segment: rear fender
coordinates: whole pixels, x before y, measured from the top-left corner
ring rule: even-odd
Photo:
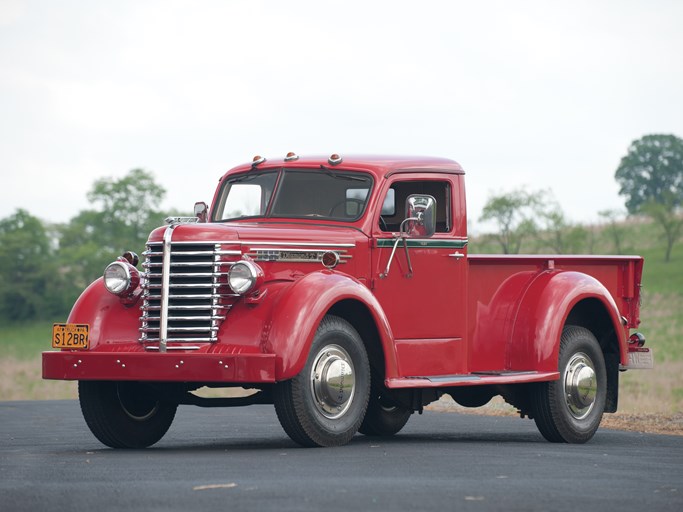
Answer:
[[[571,271],[554,271],[540,274],[530,285],[520,303],[506,349],[507,368],[514,371],[535,370],[542,372],[558,372],[559,349],[561,334],[570,313],[577,304],[586,299],[595,299],[602,304],[616,333],[620,332],[621,326],[617,307],[611,295],[602,283],[587,274]],[[622,355],[626,352],[625,341],[619,336],[619,350]]]
[[[273,307],[270,325],[266,327],[268,333],[264,351],[277,354],[276,371],[276,379],[280,381],[289,379],[295,376],[303,369],[318,326],[325,315],[337,302],[354,300],[362,304],[369,312],[376,326],[385,360],[386,376],[397,375],[395,354],[391,342],[393,338],[389,324],[383,311],[377,300],[367,287],[357,280],[345,274],[326,270],[308,274],[280,293]],[[365,344],[371,340],[364,340]]]

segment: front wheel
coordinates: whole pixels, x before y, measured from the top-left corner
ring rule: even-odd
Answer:
[[[145,448],[158,442],[168,430],[176,414],[177,404],[161,401],[151,393],[144,385],[134,382],[92,381],[80,381],[78,386],[80,406],[86,423],[97,439],[107,446],[114,448]]]
[[[370,388],[370,369],[366,350],[358,333],[346,320],[332,315],[327,315],[322,320],[316,332],[307,361],[302,371],[290,380],[278,383],[274,389],[274,401],[278,418],[282,426],[291,439],[305,447],[326,446],[338,446],[348,443],[357,431],[363,419],[367,407]]]
[[[584,443],[590,440],[598,429],[604,411],[606,398],[606,373],[604,357],[596,338],[588,329],[576,326],[566,326],[562,332],[559,356],[559,380],[538,384],[533,397],[534,419],[541,434],[550,442]]]

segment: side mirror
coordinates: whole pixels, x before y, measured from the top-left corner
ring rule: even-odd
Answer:
[[[411,194],[406,200],[405,210],[407,215],[401,226],[401,231],[411,237],[421,237],[428,238],[433,236],[436,230],[436,201],[434,197],[430,195]]]
[[[204,202],[196,202],[194,206],[194,215],[197,217],[198,221],[203,223],[207,222],[208,214],[208,205]]]
[[[405,277],[409,278],[413,276],[413,270],[408,249],[408,245],[407,238],[411,237],[422,238],[428,238],[433,236],[436,230],[436,200],[432,195],[412,194],[406,200],[405,206],[406,218],[400,225],[399,236],[396,236],[395,240],[385,271],[378,276],[382,279],[386,278],[389,274],[390,267],[396,250],[401,241],[403,244],[408,265],[408,272]]]

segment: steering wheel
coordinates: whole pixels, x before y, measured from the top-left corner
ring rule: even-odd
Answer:
[[[358,205],[359,214],[365,204],[365,200],[354,198],[348,198],[334,204],[330,210],[328,214],[332,218],[334,211],[340,207],[340,206],[345,205],[350,202]]]

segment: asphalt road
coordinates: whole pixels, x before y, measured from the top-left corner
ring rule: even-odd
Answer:
[[[639,434],[601,429],[587,445],[562,445],[547,443],[537,432],[532,421],[506,417],[489,417],[430,412],[414,417],[397,437],[381,439],[356,436],[350,445],[338,448],[300,449],[283,432],[271,406],[253,406],[235,409],[204,409],[182,406],[172,427],[162,442],[146,450],[123,451],[104,448],[87,429],[76,401],[45,401],[41,402],[0,402],[0,511],[155,511],[217,510],[350,512],[372,510],[391,511],[448,510],[648,511],[683,511],[683,437]]]

